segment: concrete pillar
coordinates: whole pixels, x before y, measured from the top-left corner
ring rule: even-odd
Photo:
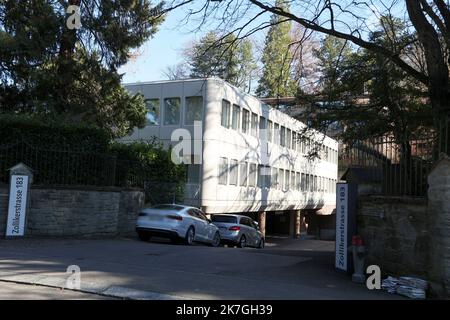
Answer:
[[[300,215],[300,211],[298,210],[293,210],[289,212],[290,224],[290,236],[293,238],[299,238],[300,236],[300,220],[301,222]]]
[[[266,231],[266,212],[263,211],[258,213],[258,222],[260,231],[262,232],[265,237]]]
[[[428,176],[428,229],[430,240],[429,275],[432,293],[440,297],[450,297],[450,201],[450,156],[442,155],[439,161],[436,163]]]

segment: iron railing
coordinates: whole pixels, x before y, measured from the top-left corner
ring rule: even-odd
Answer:
[[[403,195],[425,197],[427,193],[427,177],[433,165],[441,153],[449,154],[450,149],[449,144],[450,118],[439,124],[438,129],[405,141],[399,141],[389,136],[361,141],[355,141],[350,145],[341,146],[339,158],[339,165],[341,173],[349,168],[358,172],[363,183],[371,184],[379,194],[399,196]]]
[[[20,162],[22,162],[33,170],[34,180],[33,184],[42,185],[81,185],[104,186],[111,186],[115,185],[116,163],[116,155],[74,151],[67,149],[48,149],[34,146],[23,140],[19,140],[12,143],[0,145],[0,182],[8,183],[9,177],[8,169]]]
[[[8,169],[21,162],[31,168],[33,172],[33,185],[50,186],[87,186],[144,188],[147,202],[155,203],[181,201],[183,197],[183,184],[178,181],[161,181],[161,173],[157,169],[138,161],[118,159],[115,154],[98,153],[77,151],[62,147],[58,149],[45,148],[34,146],[24,140],[18,140],[11,143],[0,145],[0,184],[9,184],[9,174]]]

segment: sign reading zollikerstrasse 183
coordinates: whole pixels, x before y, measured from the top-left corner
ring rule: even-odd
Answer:
[[[24,232],[26,212],[27,202],[27,195],[28,189],[29,177],[25,175],[12,175],[11,180],[9,200],[8,216],[7,223],[6,236],[23,236]]]
[[[348,224],[348,185],[343,183],[337,183],[336,201],[336,238],[335,267],[340,270],[347,271],[347,249],[348,245],[347,241],[348,237],[348,232],[347,228]]]

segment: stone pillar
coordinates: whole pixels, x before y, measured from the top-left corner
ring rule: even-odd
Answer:
[[[447,155],[442,155],[428,175],[428,228],[430,240],[429,275],[432,292],[441,297],[450,297],[450,159]]]
[[[266,233],[266,212],[264,211],[262,211],[258,213],[258,222],[260,231],[262,232],[265,237]]]
[[[299,238],[300,236],[300,221],[301,223],[300,215],[300,211],[298,210],[293,210],[289,212],[290,216],[290,236],[293,238]]]

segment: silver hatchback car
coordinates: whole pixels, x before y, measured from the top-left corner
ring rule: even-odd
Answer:
[[[218,227],[220,234],[221,241],[222,243],[240,247],[242,248],[247,246],[259,248],[264,248],[265,241],[264,236],[260,231],[257,223],[247,216],[231,214],[216,214],[211,216],[212,223]]]

